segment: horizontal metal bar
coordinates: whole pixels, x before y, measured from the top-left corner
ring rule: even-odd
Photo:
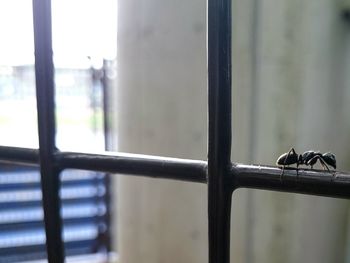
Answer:
[[[153,156],[134,154],[105,152],[101,154],[66,152],[56,152],[55,157],[55,163],[58,168],[65,169],[69,168],[114,173],[119,173],[141,175],[150,177],[171,179],[195,182],[206,183],[206,173],[207,163],[203,161]],[[38,165],[39,159],[39,151],[36,149],[12,147],[10,146],[0,146],[0,163],[2,161],[20,164],[25,164]]]
[[[155,156],[141,155],[136,154],[116,153],[91,154],[87,153],[59,152],[55,154],[56,160],[56,164],[61,168],[71,168],[105,172],[110,173],[118,173],[136,175],[140,175],[149,177],[171,179],[186,181],[205,183],[207,182],[206,175],[207,163],[204,161],[191,160],[174,158],[167,158]]]
[[[39,165],[39,150],[35,149],[24,148],[5,146],[0,146],[0,161],[4,161],[14,163],[24,164]]]
[[[68,168],[115,173],[120,173],[147,176],[148,177],[163,178],[195,182],[206,183],[206,175],[207,163],[203,161],[192,160],[143,155],[107,152],[109,153],[98,154],[65,152],[57,152],[55,155],[55,164],[60,168]],[[232,188],[252,188],[279,191],[344,198],[350,199],[350,174],[337,171],[333,178],[333,174],[322,170],[298,169],[298,175],[295,168],[286,168],[281,182],[280,178],[281,172],[281,168],[271,166],[255,165],[233,164],[230,173],[231,182],[227,181]],[[33,149],[4,146],[0,146],[0,161],[11,162],[22,164],[38,165],[38,149]]]
[[[232,183],[232,189],[240,187],[245,188],[251,188],[268,190],[297,193],[350,199],[350,174],[342,172],[331,172],[320,170],[303,169],[299,168],[298,171],[294,168],[285,168],[284,173],[281,180],[280,178],[282,170],[281,168],[275,167],[252,165],[234,164],[231,169]]]

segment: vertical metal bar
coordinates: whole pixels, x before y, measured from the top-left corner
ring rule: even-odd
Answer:
[[[208,0],[208,86],[209,120],[208,165],[208,199],[209,233],[209,263],[228,263],[230,259],[229,249],[230,241],[230,219],[232,187],[228,174],[230,165],[231,135],[231,0]]]
[[[109,77],[108,77],[110,69],[110,62],[112,61],[103,60],[103,72],[101,80],[102,87],[103,93],[102,97],[103,99],[103,122],[104,142],[104,146],[105,150],[112,150],[111,131],[110,122],[111,118],[110,113],[110,107],[109,103],[111,86]],[[106,188],[106,192],[104,196],[104,201],[107,206],[107,210],[104,216],[104,220],[107,226],[111,226],[111,216],[112,218],[111,211],[112,211],[111,206],[112,194],[111,187],[112,181],[109,173],[105,173],[104,184]],[[107,228],[102,235],[102,243],[107,247],[107,253],[112,250],[112,242],[111,231]]]
[[[54,73],[52,53],[51,10],[51,0],[33,0],[34,42],[35,40],[35,66],[38,120],[39,140],[39,144],[40,148],[39,153],[40,160],[41,180],[46,237],[46,244],[49,263],[59,263],[64,262],[64,251],[62,237],[62,224],[60,216],[59,183],[59,172],[54,163],[54,154],[56,150],[55,143],[55,135],[56,131],[55,124],[54,95]]]
[[[110,111],[111,107],[109,102],[111,94],[110,95],[111,85],[111,81],[109,77],[108,78],[109,73],[111,70],[111,61],[103,60],[103,69],[101,81],[102,86],[103,110],[103,124],[104,138],[104,142],[105,150],[112,150],[111,126],[110,119],[111,121]]]

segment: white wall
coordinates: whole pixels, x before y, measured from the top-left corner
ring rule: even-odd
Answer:
[[[300,152],[310,149],[333,152],[337,154],[338,166],[342,171],[349,168],[349,162],[347,145],[349,138],[348,110],[349,98],[349,81],[347,75],[349,52],[349,28],[340,18],[340,11],[337,2],[329,0],[290,1],[286,0],[261,0],[243,1],[235,0],[233,7],[234,38],[233,45],[233,77],[234,159],[243,162],[253,162],[273,165],[278,156],[293,146]],[[241,231],[245,241],[243,248],[245,252],[241,262],[344,262],[348,201],[325,198],[253,190],[241,192],[245,196],[241,219],[242,224],[235,227]]]

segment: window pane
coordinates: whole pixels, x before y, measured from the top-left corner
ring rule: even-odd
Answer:
[[[35,97],[34,52],[33,39],[32,4],[30,0],[11,0],[6,1],[0,1],[0,34],[1,38],[0,53],[0,133],[0,145],[7,145],[27,147],[38,147],[36,102]]]
[[[102,88],[103,68],[103,61],[116,59],[116,38],[117,26],[116,22],[117,6],[117,0],[52,0],[53,16],[53,43],[57,109],[57,144],[60,149],[76,151],[89,151],[104,150],[103,103]]]

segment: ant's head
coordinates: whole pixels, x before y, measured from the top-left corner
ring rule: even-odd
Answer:
[[[335,170],[336,168],[336,158],[334,154],[330,152],[326,152],[328,153],[324,153],[322,156],[323,160],[329,165],[333,167]]]

